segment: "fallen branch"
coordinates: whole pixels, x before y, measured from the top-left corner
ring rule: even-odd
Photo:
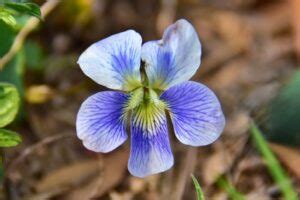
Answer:
[[[184,192],[187,184],[191,180],[190,176],[193,172],[196,166],[197,162],[197,148],[191,147],[189,147],[186,152],[185,158],[181,164],[179,172],[177,179],[176,183],[175,181],[173,192],[170,199],[175,200],[179,200],[183,199]]]

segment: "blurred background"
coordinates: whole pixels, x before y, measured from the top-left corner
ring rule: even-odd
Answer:
[[[101,0],[37,0],[33,2],[42,7],[43,21],[34,20],[28,16],[16,16],[17,24],[13,29],[0,19],[0,62],[23,30],[23,43],[0,71],[0,82],[9,82],[17,87],[21,100],[19,111],[15,121],[7,127],[21,134],[22,141],[18,146],[2,149],[3,165],[3,185],[0,195],[2,199],[29,200],[59,199],[68,200],[102,199],[121,200],[141,199],[150,200],[165,200],[196,199],[196,192],[190,174],[197,177],[207,200],[245,199],[256,200],[281,199],[291,200],[298,198],[287,193],[300,192],[300,72],[299,68],[300,48],[300,0],[280,1],[276,0]],[[112,34],[133,28],[142,35],[144,41],[160,39],[165,28],[180,18],[188,19],[195,27],[201,40],[203,53],[201,66],[193,80],[204,83],[214,90],[221,102],[226,116],[227,124],[221,138],[211,145],[198,148],[191,148],[180,143],[170,134],[175,160],[175,166],[169,171],[143,179],[132,177],[127,170],[129,142],[110,154],[99,154],[86,150],[76,136],[75,123],[76,115],[81,104],[90,94],[107,89],[98,85],[83,74],[76,62],[80,54],[91,44]],[[261,132],[255,128],[254,122]],[[260,138],[262,132],[265,139]]]

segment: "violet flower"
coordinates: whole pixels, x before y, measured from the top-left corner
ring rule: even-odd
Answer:
[[[142,45],[142,38],[137,32],[130,30],[113,35],[92,45],[80,56],[78,63],[85,74],[99,84],[119,91],[107,91],[96,93],[83,102],[78,113],[76,125],[78,137],[83,141],[83,145],[88,149],[97,152],[110,152],[125,142],[128,136],[126,126],[130,121],[131,147],[128,168],[131,174],[138,177],[143,177],[165,171],[172,167],[174,160],[169,141],[166,114],[165,110],[169,113],[177,139],[184,144],[194,146],[203,146],[211,143],[219,137],[225,125],[225,119],[219,101],[213,92],[202,84],[188,80],[194,75],[200,65],[201,53],[201,45],[195,29],[188,21],[181,19],[166,29],[161,40],[148,42]]]

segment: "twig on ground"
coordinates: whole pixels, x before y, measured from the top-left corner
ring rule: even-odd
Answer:
[[[29,34],[31,32],[35,29],[40,22],[40,20],[39,19],[35,17],[31,17],[27,22],[24,27],[23,27],[15,38],[14,42],[11,47],[9,51],[0,59],[0,70],[2,70],[5,65],[6,64],[11,60],[20,49],[22,46],[24,42],[24,41]],[[48,1],[42,5],[41,10],[42,18],[44,18],[59,4],[60,0],[50,0]]]
[[[24,161],[26,158],[37,150],[45,145],[52,143],[61,139],[66,138],[72,136],[68,133],[64,133],[66,134],[59,134],[51,136],[45,138],[33,145],[28,147],[22,151],[18,157],[11,162],[7,168],[7,177],[10,177],[10,174],[18,167],[20,163]]]
[[[177,180],[174,186],[173,192],[171,198],[173,200],[181,200],[183,196],[186,184],[190,178],[190,174],[192,174],[196,166],[197,162],[197,148],[189,147],[189,148],[186,153],[186,158],[185,156],[184,162],[182,162],[179,170],[179,174],[177,178]]]
[[[164,30],[168,25],[173,23],[176,16],[176,12],[177,0],[162,0],[162,7],[158,15],[157,22],[157,27],[158,32],[160,35],[162,34]]]

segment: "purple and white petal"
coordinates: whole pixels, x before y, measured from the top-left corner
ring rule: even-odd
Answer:
[[[172,167],[174,161],[173,156],[170,145],[168,134],[167,124],[164,112],[151,128],[149,127],[145,129],[141,123],[139,123],[135,120],[136,114],[133,114],[131,122],[131,150],[128,164],[128,168],[131,174],[138,177],[143,177],[165,171]]]
[[[161,95],[161,99],[167,103],[169,108],[171,118],[176,136],[182,143],[193,146],[201,146],[209,144],[215,141],[219,137],[223,130],[225,125],[225,120],[219,101],[216,96],[209,88],[202,84],[195,82],[189,81],[174,86],[170,88]]]
[[[195,30],[191,24],[187,20],[181,19],[175,23],[169,26],[164,32],[162,40],[155,41],[151,41],[144,44],[142,48],[142,60],[146,63],[145,68],[147,75],[149,79],[149,82],[152,87],[164,90],[171,86],[188,80],[194,75],[198,68],[200,64],[201,54],[201,45],[197,34]]]
[[[123,115],[124,104],[128,101],[128,95],[120,92],[106,91],[97,93],[91,96],[83,102],[78,113],[76,122],[77,136],[83,141],[83,145],[88,149],[97,152],[109,152],[113,150],[122,144],[127,139],[126,128],[126,121]]]
[[[89,48],[83,52],[79,58],[78,63],[85,74],[99,84],[107,87],[112,89],[125,90],[130,90],[137,86],[136,85],[140,84],[140,67],[141,53],[142,39],[139,33],[132,30],[128,30],[111,36],[93,44]]]

